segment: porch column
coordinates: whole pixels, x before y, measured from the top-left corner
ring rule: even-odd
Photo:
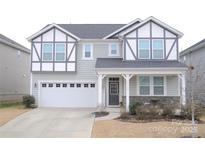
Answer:
[[[182,104],[185,105],[186,103],[186,92],[185,85],[186,87],[185,78],[185,74],[183,74],[185,73],[181,74],[181,78],[182,92]]]
[[[98,106],[100,109],[104,107],[102,100],[102,81],[105,76],[106,75],[99,74],[98,77]]]
[[[130,97],[129,99],[130,95],[128,94],[130,93],[129,91],[130,87],[129,89],[130,86],[129,83],[130,77],[131,79],[133,75],[129,74],[122,74],[123,77],[126,81],[126,112],[130,112],[129,111]]]

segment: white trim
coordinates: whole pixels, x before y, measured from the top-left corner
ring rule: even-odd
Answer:
[[[146,19],[142,21],[142,22],[131,28],[129,29],[131,30],[124,32],[126,33],[122,33],[123,36],[136,29],[146,23],[150,21],[153,21],[165,28],[172,32],[172,33],[177,34],[178,34],[179,38],[183,36],[183,33],[175,29],[161,21],[152,16],[151,16]]]
[[[47,26],[41,30],[39,31],[27,38],[28,41],[30,41],[43,33],[54,27],[58,28],[59,29],[69,35],[78,40],[80,40],[80,38],[75,35],[71,33],[65,29],[54,23],[50,24],[52,25]]]
[[[66,59],[66,43],[55,43],[55,61],[65,61]],[[56,50],[57,52],[56,48],[56,44],[63,44],[64,46],[64,50],[65,48],[64,52],[65,56],[64,54],[64,59],[62,60],[58,60],[56,59],[57,55],[56,57],[57,54]]]
[[[164,51],[164,39],[152,39],[152,51],[151,50],[152,55],[152,59],[156,59],[160,60],[165,58]],[[154,43],[153,42],[155,40],[161,40],[162,42],[162,48],[163,52],[162,50],[163,54],[163,57],[161,58],[154,58],[154,53],[153,55],[154,48],[153,47]]]
[[[151,57],[150,43],[150,39],[148,38],[146,39],[138,39],[138,47],[137,52],[138,50],[137,55],[138,53],[138,59],[150,59]],[[140,58],[140,53],[139,48],[140,50],[139,45],[139,41],[141,40],[148,40],[149,42],[149,58]]]
[[[83,45],[82,56],[82,60],[93,60],[93,44],[91,43],[84,43]],[[90,53],[90,57],[85,57],[85,45],[90,45],[90,49],[91,49]]]
[[[112,36],[117,34],[119,32],[133,24],[137,22],[141,22],[142,20],[138,18],[137,18],[134,20],[122,27],[108,35],[103,38],[104,39],[106,39]]]
[[[119,44],[117,43],[109,43],[109,52],[108,56],[115,57],[120,56],[119,51]],[[117,49],[116,54],[112,54],[111,51],[112,48],[111,47],[112,45],[116,45],[116,51]]]

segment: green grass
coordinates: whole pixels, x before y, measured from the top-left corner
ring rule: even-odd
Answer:
[[[8,102],[0,102],[0,109],[3,108],[18,108],[23,107],[23,103],[21,102],[16,102],[12,103]]]

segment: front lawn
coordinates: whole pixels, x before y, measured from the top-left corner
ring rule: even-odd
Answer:
[[[178,121],[172,121],[174,122],[168,121],[148,122],[141,123],[143,122],[141,122],[137,123],[118,120],[106,120],[102,121],[98,121],[94,123],[94,125],[92,133],[92,137],[101,138],[173,138],[186,137],[190,137],[192,128],[190,122]],[[197,124],[196,126],[197,136],[204,137],[205,137],[205,125],[204,123],[202,124]]]
[[[30,109],[25,108],[23,104],[20,102],[15,103],[1,102],[0,105],[0,126],[4,124],[13,119],[19,115],[30,110]]]

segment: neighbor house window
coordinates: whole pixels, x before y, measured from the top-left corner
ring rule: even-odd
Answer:
[[[43,61],[52,61],[53,59],[53,44],[51,43],[43,43],[42,46],[42,51]]]
[[[139,44],[138,47],[138,53],[139,59],[149,59],[150,57],[150,41],[147,39],[139,39],[138,44]]]
[[[164,57],[164,44],[162,39],[156,39],[152,40],[152,48],[153,46],[152,53],[153,59],[163,59]]]
[[[140,95],[150,95],[150,77],[148,76],[140,76],[139,79],[139,91]]]
[[[55,60],[58,61],[64,61],[65,59],[65,55],[66,53],[65,48],[65,44],[63,43],[56,43],[55,46]]]
[[[164,95],[164,78],[162,77],[153,77],[153,89],[154,95]]]
[[[92,59],[93,49],[93,48],[92,44],[84,44],[83,51],[83,59]]]
[[[117,56],[119,54],[118,49],[118,44],[114,43],[113,43],[109,45],[109,55],[112,56]]]

